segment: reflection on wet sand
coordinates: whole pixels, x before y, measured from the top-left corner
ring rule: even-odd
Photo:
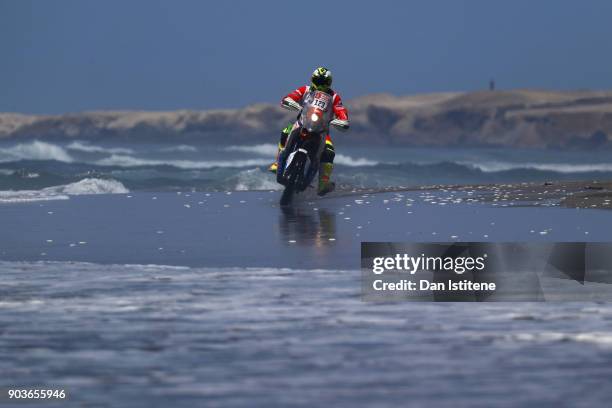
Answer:
[[[281,207],[278,225],[282,238],[286,244],[294,244],[319,247],[328,246],[335,242],[336,232],[336,214],[325,209],[314,210],[311,208],[289,207]]]

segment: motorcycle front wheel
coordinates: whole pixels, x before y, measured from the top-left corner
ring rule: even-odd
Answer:
[[[289,173],[285,187],[280,200],[280,206],[287,206],[291,204],[295,191],[299,191],[298,186],[302,181],[302,179],[306,162],[306,155],[302,153],[298,153],[286,170]]]

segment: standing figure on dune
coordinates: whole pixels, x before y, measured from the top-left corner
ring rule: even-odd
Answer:
[[[294,106],[298,103],[301,107],[304,95],[311,91],[318,91],[326,93],[332,97],[332,105],[335,118],[335,122],[341,124],[341,129],[346,130],[349,128],[348,110],[343,106],[340,95],[331,88],[332,80],[332,76],[331,71],[323,67],[318,67],[313,73],[311,77],[311,84],[300,87],[295,90],[284,97],[280,106],[287,107]],[[333,169],[333,162],[335,155],[333,144],[330,135],[327,133],[325,141],[325,148],[321,154],[319,174],[318,194],[323,195],[333,190],[336,185],[330,179]],[[278,150],[276,161],[270,165],[269,170],[275,174],[278,167],[278,159],[281,152],[284,148],[288,137],[291,132],[297,126],[297,123],[290,123],[287,127],[282,130]]]

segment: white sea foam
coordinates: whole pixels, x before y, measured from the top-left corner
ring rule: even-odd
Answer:
[[[48,188],[58,188],[63,193],[70,195],[99,194],[124,194],[130,191],[120,182],[116,180],[110,179],[86,178],[77,182],[68,184],[63,186],[53,187]]]
[[[224,150],[256,154],[269,157],[273,157],[277,154],[278,148],[275,144],[258,144],[256,145],[234,146],[229,146]],[[365,158],[354,158],[350,156],[336,153],[334,163],[351,167],[374,166],[379,165],[379,162]]]
[[[38,190],[0,191],[0,203],[17,203],[37,201],[64,200],[69,199],[68,195],[63,194],[59,194],[55,192],[49,192],[42,190]]]
[[[341,154],[336,154],[335,156],[334,163],[339,164],[344,166],[355,167],[371,166],[375,166],[379,164],[379,162],[371,160],[364,158],[355,158]]]
[[[134,150],[127,148],[121,148],[117,147],[113,148],[108,148],[90,144],[86,142],[75,141],[66,146],[66,147],[71,150],[93,153],[123,154],[132,154]]]
[[[195,147],[190,145],[186,145],[182,144],[182,145],[173,146],[162,148],[159,150],[162,152],[196,152],[199,150]]]
[[[62,162],[73,162],[73,158],[67,153],[65,149],[59,146],[45,142],[38,141],[34,141],[29,143],[18,144],[10,147],[0,148],[0,162],[6,162],[20,160],[54,160]]]
[[[233,151],[258,154],[259,155],[272,156],[276,155],[278,149],[277,145],[266,143],[268,144],[264,144],[237,146],[230,146],[225,148],[224,150],[229,151]]]
[[[36,190],[0,191],[0,203],[14,203],[38,201],[61,200],[66,200],[72,195],[99,194],[122,194],[130,192],[120,181],[109,179],[86,178],[77,182],[63,185],[47,187],[40,190]]]
[[[262,159],[231,160],[221,161],[203,161],[181,160],[165,160],[145,159],[124,155],[113,155],[110,157],[102,159],[96,162],[97,165],[106,166],[132,167],[145,166],[161,166],[166,165],[184,169],[207,169],[220,167],[229,168],[234,168],[258,166],[269,164],[270,160]]]
[[[71,261],[8,261],[0,260],[0,270],[10,270],[15,273],[21,275],[22,271],[27,270],[31,271],[42,270],[64,274],[66,270],[83,271],[84,275],[78,274],[75,279],[81,278],[89,281],[90,277],[85,274],[89,272],[97,276],[95,280],[117,282],[116,275],[111,275],[99,272],[104,271],[121,275],[125,274],[127,280],[131,279],[128,275],[133,271],[136,277],[141,278],[143,273],[169,272],[179,274],[171,279],[175,282],[194,279],[201,279],[203,271],[210,277],[223,277],[229,275],[238,274],[246,279],[256,280],[260,277],[281,275],[286,276],[290,275],[303,276],[305,272],[315,276],[330,277],[339,274],[352,274],[356,271],[348,269],[300,269],[269,267],[196,267],[177,265],[128,263],[124,264],[99,264],[91,262]],[[36,275],[36,278],[44,279],[49,276]]]
[[[602,347],[612,347],[612,332],[584,332],[580,333],[552,332],[546,332],[541,332],[514,333],[503,336],[508,340],[526,342],[546,343],[551,342],[565,342],[569,341],[593,344]]]
[[[521,163],[499,162],[486,162],[480,163],[462,162],[458,162],[458,164],[476,168],[486,173],[498,172],[512,170],[526,169],[555,172],[560,173],[575,173],[598,172],[612,172],[612,164],[607,163],[585,164],[559,163]]]
[[[234,182],[234,189],[239,191],[258,190],[278,190],[283,189],[281,185],[277,183],[272,174],[263,171],[258,168],[253,168],[255,169],[243,170],[228,180],[232,185]]]

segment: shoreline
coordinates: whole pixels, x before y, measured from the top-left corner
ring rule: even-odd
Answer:
[[[471,200],[489,204],[496,203],[500,206],[523,206],[527,207],[540,206],[544,203],[548,204],[554,200],[558,206],[569,208],[598,209],[612,210],[612,180],[588,181],[558,181],[536,182],[525,182],[478,184],[442,184],[407,187],[389,187],[377,189],[363,189],[339,191],[335,196],[364,193],[372,194],[381,193],[431,191],[445,192],[449,191],[464,192],[471,195]]]

